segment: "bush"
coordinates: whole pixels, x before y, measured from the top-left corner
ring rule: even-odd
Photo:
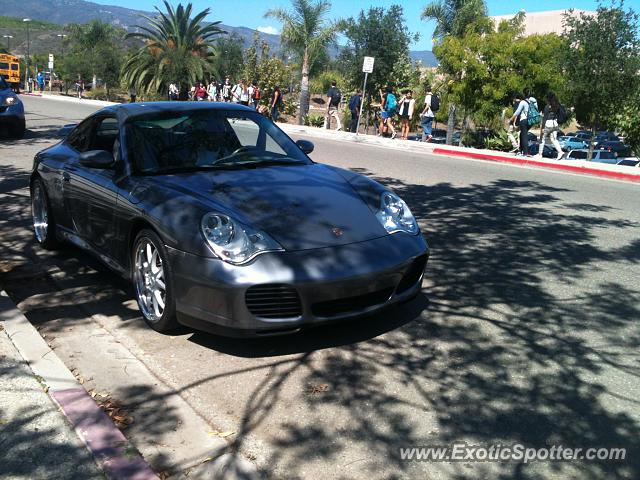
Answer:
[[[304,125],[307,126],[319,127],[320,128],[324,126],[325,121],[325,117],[322,115],[315,113],[311,113],[304,116]]]
[[[285,97],[282,104],[281,108],[281,112],[286,115],[295,115],[297,112],[298,108],[298,104],[297,100],[293,98],[289,98]]]
[[[331,86],[331,82],[335,80],[337,83],[337,87],[342,91],[343,97],[347,88],[346,80],[339,72],[332,70],[328,70],[315,77],[311,78],[309,87],[311,93],[326,95],[326,94]]]
[[[485,139],[485,144],[486,148],[493,150],[502,151],[509,151],[512,149],[512,145],[508,138],[508,134],[506,130],[502,130],[497,133]]]

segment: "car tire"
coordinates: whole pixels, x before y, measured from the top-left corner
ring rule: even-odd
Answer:
[[[26,125],[24,120],[22,120],[22,121],[12,127],[10,131],[11,135],[14,139],[21,139],[25,136],[26,130]]]
[[[44,183],[40,178],[36,178],[31,185],[31,198],[32,220],[35,238],[42,247],[49,250],[54,249],[58,246],[56,234],[56,225],[50,201],[45,188]]]
[[[131,276],[138,305],[145,321],[153,329],[162,333],[168,333],[179,327],[176,317],[175,300],[173,289],[172,272],[165,246],[159,236],[153,230],[145,229],[138,233],[135,239],[131,253]]]

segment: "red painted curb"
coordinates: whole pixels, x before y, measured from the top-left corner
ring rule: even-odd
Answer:
[[[126,451],[127,439],[108,417],[97,405],[84,389],[80,388],[49,392],[74,427],[76,431],[103,469],[108,478],[114,480],[157,480],[158,478],[149,466],[139,454]]]
[[[640,182],[640,174],[631,174],[620,172],[611,171],[561,164],[551,164],[530,159],[513,158],[494,155],[476,152],[454,150],[450,149],[437,147],[433,151],[434,154],[438,154],[465,157],[484,160],[495,161],[520,165],[525,165],[567,171],[575,173],[625,180],[635,182]]]

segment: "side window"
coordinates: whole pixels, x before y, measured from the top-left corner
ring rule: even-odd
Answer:
[[[118,126],[118,120],[114,117],[103,117],[95,120],[94,127],[94,133],[91,138],[88,150],[105,150],[113,153],[114,145],[116,139],[119,133]]]
[[[85,120],[76,127],[69,135],[66,142],[72,147],[78,151],[83,152],[87,150],[89,145],[89,141],[93,119],[90,118]]]

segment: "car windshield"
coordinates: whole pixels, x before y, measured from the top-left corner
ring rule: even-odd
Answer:
[[[312,163],[304,153],[272,122],[260,114],[252,112],[204,109],[191,111],[167,112],[155,113],[135,118],[127,124],[129,156],[134,159],[136,172],[143,174],[159,174],[214,169],[253,168],[275,165],[296,165]]]

